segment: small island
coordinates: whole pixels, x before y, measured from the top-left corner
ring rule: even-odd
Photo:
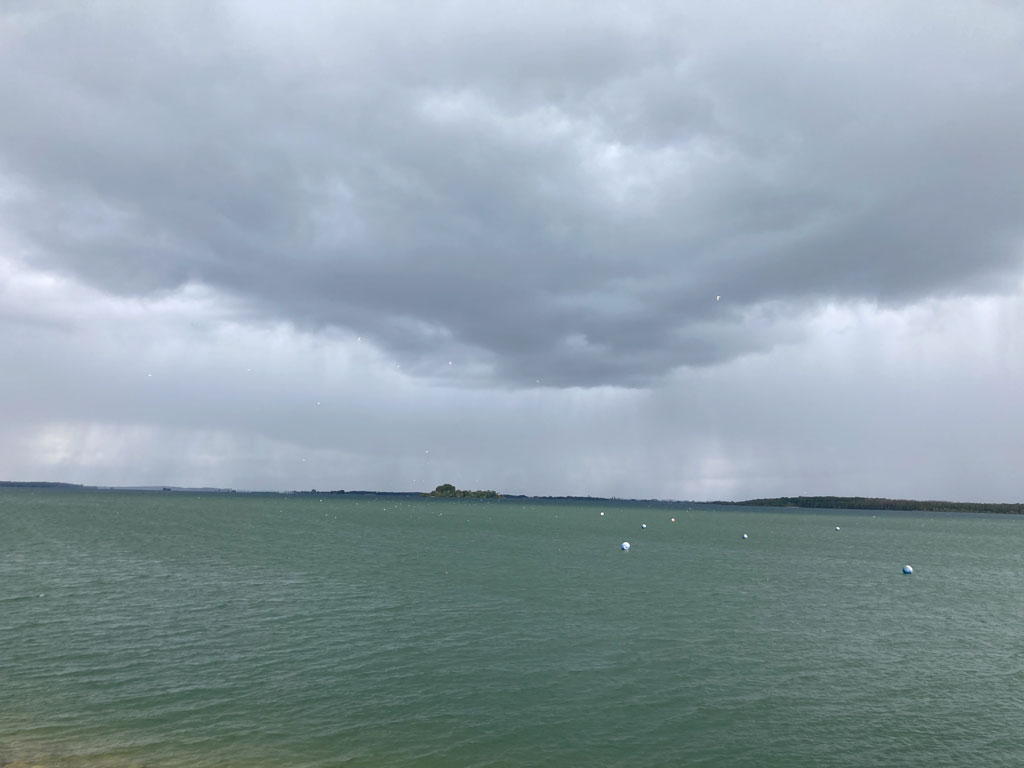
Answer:
[[[498,493],[492,490],[462,490],[449,483],[445,483],[436,487],[434,491],[422,495],[426,497],[443,498],[501,498]]]

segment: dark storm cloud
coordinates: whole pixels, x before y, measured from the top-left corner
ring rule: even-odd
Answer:
[[[344,327],[382,346],[417,375],[444,375],[452,357],[481,364],[485,381],[517,385],[643,385],[681,366],[707,365],[769,348],[794,336],[793,318],[825,301],[870,300],[898,306],[932,295],[997,291],[1020,269],[1024,209],[1023,13],[1005,5],[923,3],[822,8],[798,3],[765,11],[727,3],[714,13],[646,5],[630,12],[567,3],[528,11],[500,5],[383,5],[336,10],[331,4],[73,4],[8,11],[0,25],[0,168],[13,192],[2,198],[4,225],[24,243],[26,258],[117,293],[147,295],[198,282],[243,298],[252,312],[309,327]]]

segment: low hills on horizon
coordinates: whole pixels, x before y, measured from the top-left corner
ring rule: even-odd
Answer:
[[[420,498],[558,501],[576,501],[657,505],[702,505],[890,511],[925,511],[1009,514],[1024,514],[1024,503],[955,502],[938,500],[892,499],[881,497],[841,496],[803,496],[760,498],[738,501],[696,501],[584,496],[535,496],[520,494],[500,494],[494,491],[473,491],[461,490],[448,483],[440,485],[433,492],[356,490],[306,491],[239,491],[229,488],[162,486],[95,486],[80,484],[43,481],[0,481],[0,488],[29,488],[98,491],[137,491],[191,493],[237,493],[303,495],[353,495]]]

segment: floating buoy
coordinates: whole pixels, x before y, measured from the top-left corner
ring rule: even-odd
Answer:
[[[742,539],[746,540],[747,538],[748,540],[748,534],[744,533],[742,535]]]
[[[646,529],[647,528],[647,524],[646,523],[642,523],[641,526],[642,529]]]
[[[836,526],[835,529],[836,531],[840,531],[841,530],[839,526]]]
[[[624,541],[621,545],[621,549],[624,551],[629,551],[630,549],[630,544],[628,541]]]
[[[673,516],[670,521],[673,523],[677,521],[676,520]]]
[[[601,511],[600,514],[602,516],[604,516],[604,511]]]
[[[902,569],[903,574],[912,575],[913,573],[913,568],[909,565],[904,565]]]

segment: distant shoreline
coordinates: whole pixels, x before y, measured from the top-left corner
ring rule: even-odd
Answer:
[[[716,502],[730,505],[819,509],[837,509],[913,511],[941,511],[1007,514],[1024,514],[1024,503],[1002,503],[956,502],[932,500],[891,499],[879,497],[801,496],[754,499],[736,502]]]
[[[110,491],[279,495],[330,495],[419,498],[439,498],[451,501],[499,501],[504,500],[554,502],[582,502],[608,504],[620,503],[675,506],[686,505],[703,505],[852,510],[957,512],[1000,514],[1024,514],[1024,503],[955,502],[934,500],[893,499],[880,497],[840,496],[805,496],[760,498],[738,501],[712,501],[640,499],[570,495],[560,496],[534,496],[519,494],[499,494],[493,497],[439,497],[428,492],[408,491],[341,490],[271,491],[241,490],[226,488],[204,487],[148,486],[97,486],[58,482],[36,481],[0,481],[0,488],[24,488],[91,491]]]

